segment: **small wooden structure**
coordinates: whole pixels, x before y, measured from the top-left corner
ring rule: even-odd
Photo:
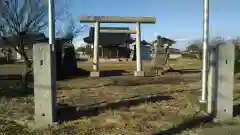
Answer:
[[[144,40],[142,40],[141,43],[140,47],[141,49],[141,59],[144,60],[151,60],[152,58],[151,53],[152,55],[151,46],[152,46],[151,43],[148,42]],[[136,44],[134,44],[133,47],[133,53],[132,60],[135,61],[136,59]]]
[[[100,33],[99,36],[99,57],[103,59],[111,59],[126,58],[130,58],[130,55],[131,51],[129,47],[129,45],[136,41],[131,37],[132,36],[128,33]],[[83,39],[85,43],[92,45],[94,44],[94,27],[91,27],[89,31],[89,36]],[[110,30],[117,30],[122,31],[131,30],[127,27],[102,27],[99,29]]]

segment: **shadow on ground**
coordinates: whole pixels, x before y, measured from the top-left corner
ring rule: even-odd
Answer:
[[[178,69],[170,68],[170,69],[163,71],[162,74],[172,73],[175,72],[173,73],[186,74],[195,73],[199,73],[202,71],[199,69]]]
[[[125,73],[130,73],[124,70],[109,70],[107,71],[101,71],[100,74],[101,77],[106,77],[117,76],[121,76]]]
[[[0,64],[3,65],[8,64],[12,64],[16,61],[12,60],[9,60],[2,58],[0,58]]]
[[[19,82],[18,81],[15,85],[15,83],[11,83],[9,84],[5,83],[4,86],[1,82],[0,85],[0,97],[10,98],[21,97],[25,97],[31,95],[35,94],[34,93],[34,89],[31,87],[29,87],[27,91],[23,91],[21,88],[21,86]]]
[[[70,75],[69,74],[65,74],[63,70],[62,75],[60,75],[58,80],[72,79],[80,77],[90,77],[90,71],[85,70],[80,68],[78,68],[75,72]],[[100,77],[106,77],[117,76],[121,76],[125,73],[130,73],[124,70],[108,70],[106,71],[100,71]]]
[[[90,72],[86,70],[79,68],[74,71],[70,71],[72,72],[70,73],[65,72],[65,70],[61,70],[58,72],[57,73],[57,80],[60,81],[64,80],[77,78],[80,77],[86,77],[90,75]]]
[[[76,87],[70,86],[61,86],[57,89],[77,89],[81,88],[82,89],[86,89],[102,87],[111,86],[140,86],[147,85],[164,84],[177,84],[194,83],[199,82],[200,78],[201,79],[199,76],[194,77],[190,76],[191,77],[181,76],[164,76],[150,77],[146,77],[140,78],[132,76],[123,76],[119,77],[111,77],[110,81],[107,81],[109,82],[99,84],[99,83],[91,85],[92,86],[80,86]],[[101,81],[101,78],[97,78],[100,79]]]
[[[79,62],[88,61],[88,59],[81,58],[76,58],[76,59],[78,62],[81,61]]]
[[[201,116],[203,117],[198,117],[183,123],[171,128],[164,131],[163,131],[160,132],[152,135],[172,135],[180,133],[187,130],[191,130],[191,129],[199,127],[199,126],[203,125],[207,126],[208,125],[210,126],[214,126],[214,124],[212,125],[213,117],[207,116]],[[234,105],[233,109],[234,113],[233,111],[234,117],[235,117],[240,115],[240,104],[236,105]]]
[[[113,80],[114,83],[109,85],[113,85],[130,86],[144,85],[159,84],[179,84],[185,82],[191,83],[193,82],[197,82],[200,80],[197,78],[193,78],[177,76],[160,76],[156,78],[147,78],[147,77],[135,79],[131,80],[133,79],[127,79],[129,78],[123,79],[117,79]]]
[[[184,75],[185,72],[186,74],[189,73],[200,73],[201,71],[201,69],[181,69],[181,71]]]
[[[83,70],[85,69],[78,68],[76,71],[70,74],[65,74],[63,70],[62,73],[62,75],[60,75],[59,80],[72,79],[80,77],[89,77],[91,71]],[[104,71],[100,71],[100,77],[106,77],[119,76],[123,76],[125,74],[131,73],[125,70],[106,70]],[[186,74],[195,73],[199,73],[202,71],[199,69],[178,69],[180,70],[176,69],[170,69],[166,71],[164,71],[164,74],[175,72],[179,73],[180,74]]]
[[[78,108],[78,107],[61,104],[59,104],[58,114],[58,120],[61,122],[75,120],[85,116],[88,117],[92,116],[96,116],[102,112],[102,111],[111,109],[111,110],[129,107],[134,106],[147,102],[156,102],[165,100],[169,100],[173,99],[172,97],[168,96],[151,96],[149,97],[141,97],[125,100],[109,103],[100,103],[85,107]]]
[[[21,89],[21,82],[22,76],[18,74],[14,75],[0,75],[0,97],[10,98],[19,97],[24,97],[29,95],[33,95],[33,87],[30,85],[33,84],[33,80],[32,76],[29,76],[28,78],[29,88],[25,91]]]
[[[15,74],[11,75],[0,75],[0,80],[21,80],[22,76],[19,74]]]
[[[178,134],[184,131],[192,129],[200,126],[201,125],[211,122],[212,122],[213,118],[212,120],[212,117],[208,116],[200,116],[202,117],[198,117],[187,121],[183,123],[173,127],[164,131],[162,131],[158,133],[152,134],[155,135],[171,135]]]

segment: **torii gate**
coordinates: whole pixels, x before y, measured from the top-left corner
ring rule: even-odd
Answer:
[[[136,70],[134,73],[135,76],[145,76],[144,70],[143,72],[142,69],[142,64],[140,47],[141,39],[141,28],[140,24],[142,23],[149,24],[153,24],[156,22],[156,18],[154,17],[128,17],[110,16],[84,16],[80,17],[80,22],[87,23],[95,23],[94,36],[94,42],[93,61],[93,72],[91,72],[90,76],[93,77],[98,77],[100,76],[99,67],[99,55],[98,51],[99,41],[99,33],[121,33],[136,34],[136,60]],[[109,29],[101,29],[100,27],[100,23],[136,23],[136,30],[127,30]]]

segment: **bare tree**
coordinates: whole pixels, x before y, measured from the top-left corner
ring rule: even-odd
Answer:
[[[69,12],[68,15],[68,21],[66,22],[62,32],[60,34],[62,38],[66,40],[66,42],[70,43],[71,44],[72,44],[75,37],[76,37],[85,30],[86,26],[84,25],[77,25],[72,16]]]
[[[23,58],[25,65],[24,71],[22,75],[23,89],[27,91],[28,85],[28,76],[32,71],[32,61],[29,60],[28,56],[25,51],[24,47],[26,46],[27,42],[31,41],[33,44],[35,41],[31,35],[37,33],[43,33],[46,29],[48,25],[48,9],[46,1],[40,0],[1,0],[0,3],[0,36],[3,41],[21,55]],[[58,10],[63,11],[59,6],[60,5],[56,6]],[[55,17],[59,17],[58,15],[58,11],[55,11],[57,16]]]
[[[232,40],[232,43],[235,45],[240,45],[240,37],[236,37],[236,38]]]
[[[188,46],[186,47],[186,51],[193,52],[197,52],[198,53],[202,51],[202,41],[200,40],[195,40],[191,42],[190,42]]]
[[[198,53],[202,53],[203,49],[203,42],[200,40],[193,40],[193,41],[189,43],[190,44],[186,47],[186,51],[194,52]],[[210,39],[208,45],[211,46],[216,46],[218,44],[223,44],[225,43],[225,39],[223,37],[217,36],[218,37],[214,37]]]
[[[200,40],[193,40],[193,42],[192,40],[186,48],[186,51],[193,52],[187,57],[193,57],[198,59],[202,59],[203,47],[203,42]],[[215,47],[220,44],[225,44],[226,42],[226,41],[223,37],[217,36],[212,38],[211,38],[208,43],[208,51],[211,51],[211,47]]]

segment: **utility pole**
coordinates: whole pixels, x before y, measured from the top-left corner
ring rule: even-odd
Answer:
[[[209,35],[209,0],[204,0],[204,16],[203,21],[204,25],[203,30],[203,52],[202,69],[202,93],[200,102],[202,103],[206,103],[207,91],[208,75],[208,51]]]
[[[51,48],[51,78],[51,82],[52,104],[52,113],[53,121],[56,121],[56,57],[55,40],[55,4],[54,0],[49,0],[48,7],[48,13],[49,31],[49,44]]]

